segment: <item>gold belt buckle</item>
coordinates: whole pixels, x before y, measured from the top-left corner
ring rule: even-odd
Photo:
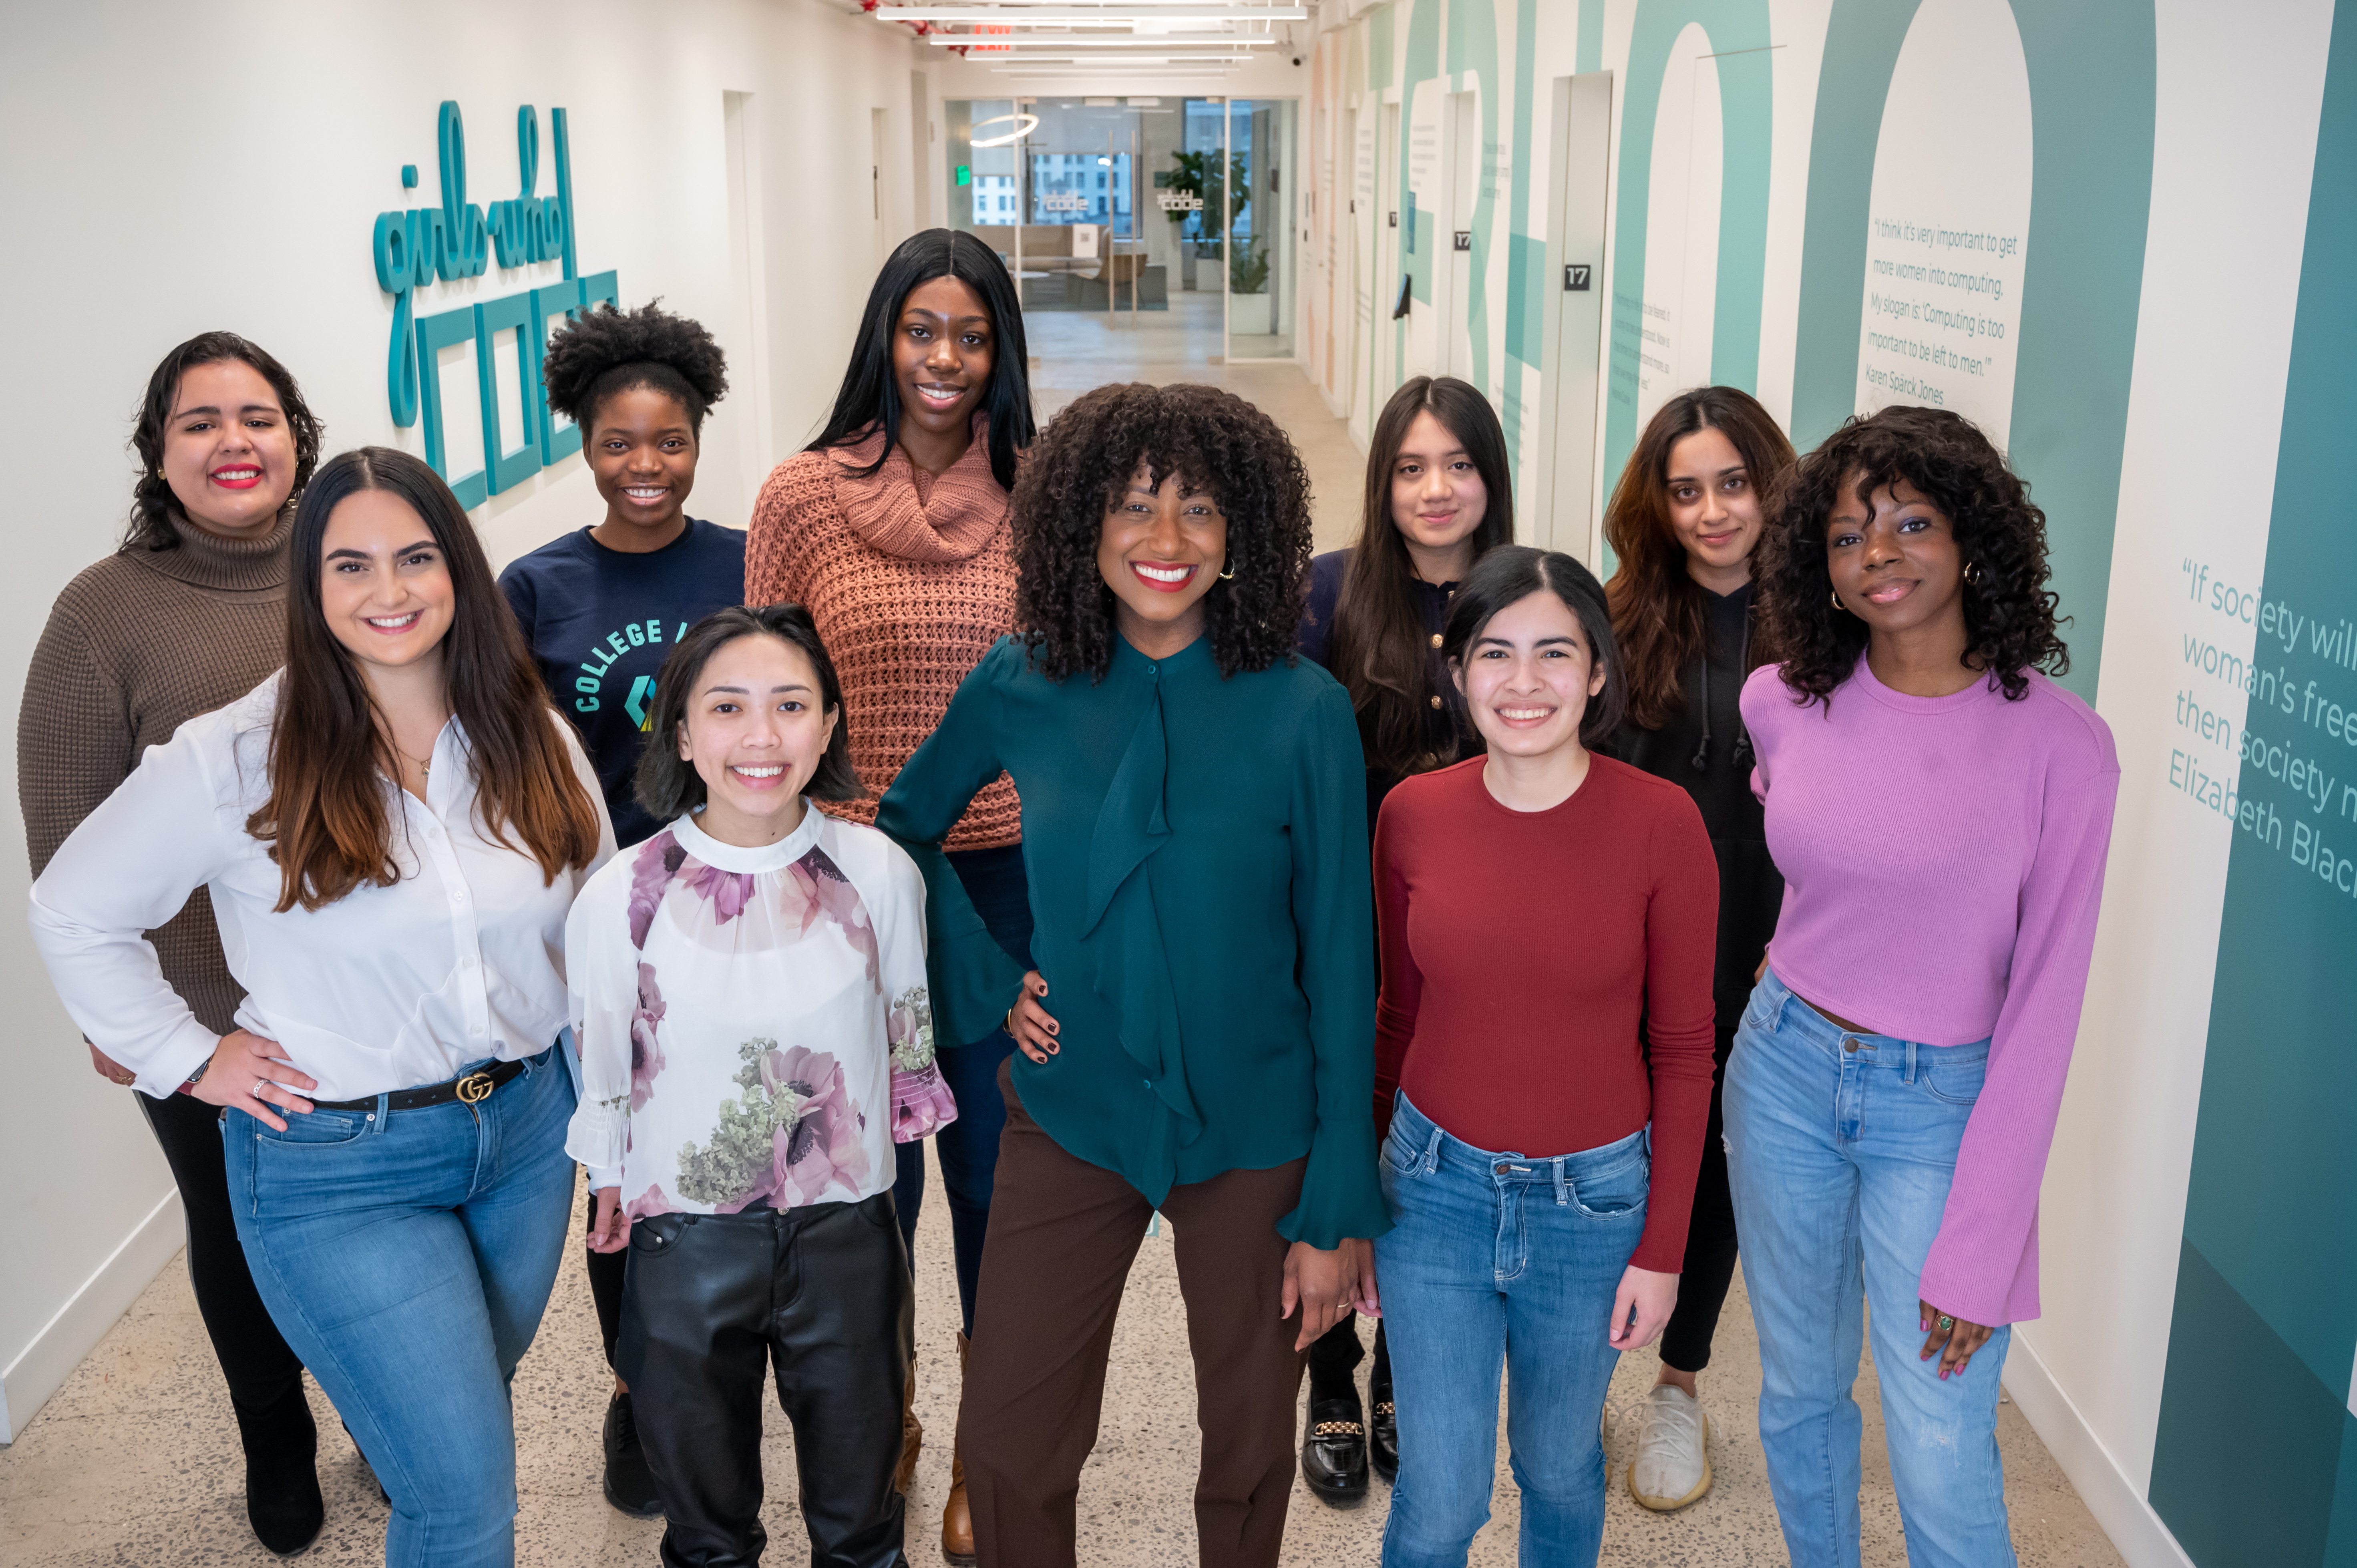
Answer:
[[[489,1074],[479,1070],[457,1080],[454,1086],[457,1098],[471,1106],[489,1097],[496,1086]]]

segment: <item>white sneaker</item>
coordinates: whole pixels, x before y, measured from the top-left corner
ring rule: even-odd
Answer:
[[[1627,1417],[1636,1429],[1636,1453],[1628,1473],[1628,1487],[1633,1498],[1641,1506],[1659,1512],[1678,1509],[1695,1501],[1709,1489],[1713,1480],[1707,1454],[1708,1419],[1697,1399],[1674,1385],[1664,1384],[1654,1387]]]

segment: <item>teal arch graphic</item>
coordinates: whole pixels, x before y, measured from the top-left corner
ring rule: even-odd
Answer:
[[[1530,234],[1530,166],[1537,111],[1535,82],[1537,0],[1516,0],[1508,246],[1508,280],[1505,307],[1503,398],[1501,409],[1512,471],[1522,473],[1525,410],[1520,364],[1540,369],[1544,362],[1543,331],[1545,274],[1544,242]]]
[[[1470,72],[1477,83],[1481,147],[1475,149],[1477,196],[1471,219],[1466,309],[1472,361],[1468,381],[1485,391],[1489,384],[1489,318],[1488,260],[1494,249],[1496,197],[1487,149],[1499,144],[1499,117],[1503,104],[1498,61],[1495,0],[1451,5],[1448,20],[1448,70],[1452,76]],[[1448,243],[1446,235],[1437,235],[1437,246]],[[1446,215],[1436,220],[1445,228]]]
[[[2357,301],[2347,278],[2357,227],[2357,7],[2341,4],[2333,14],[2260,593],[2279,635],[2262,638],[2244,721],[2237,820],[2228,866],[2176,1293],[2148,1494],[2153,1507],[2201,1568],[2343,1568],[2357,1562],[2357,1415],[2351,1411],[2352,1358],[2357,1358],[2357,1185],[2347,1155],[2357,1087],[2350,1020],[2357,1001],[2357,871],[2356,765],[2317,721],[2333,707],[2357,713],[2357,667],[2345,628],[2357,599],[2357,540],[2346,491],[2351,361],[2357,357]],[[2282,780],[2286,751],[2321,762],[2331,781],[2322,794]],[[2188,563],[2187,586],[2215,582],[2215,563]],[[2283,610],[2302,617],[2285,639]]]
[[[1716,382],[1754,391],[1757,382],[1772,130],[1772,79],[1769,9],[1764,0],[1641,0],[1634,23],[1625,77],[1619,158],[1606,412],[1605,472],[1615,474],[1634,443],[1652,156],[1662,82],[1672,46],[1686,24],[1700,25],[1717,53],[1722,118],[1722,177],[1711,376]]]
[[[1431,215],[1416,211],[1408,199],[1408,172],[1415,86],[1440,74],[1441,0],[1412,0],[1400,71],[1399,142],[1394,151],[1394,187],[1385,196],[1391,209],[1400,212],[1402,229],[1398,242],[1398,263],[1410,279],[1412,299],[1429,308],[1432,296],[1430,272],[1433,248],[1429,234],[1423,231]],[[1394,384],[1372,388],[1373,410],[1379,410],[1395,389],[1406,360],[1406,322],[1403,320],[1389,323],[1395,338],[1391,360]],[[1377,298],[1378,331],[1383,329],[1389,302],[1396,296],[1397,280],[1386,278]]]
[[[2031,91],[2033,189],[2022,295],[2009,454],[2047,514],[2053,585],[2067,616],[2073,666],[2062,682],[2091,702],[2095,698],[2149,214],[2156,93],[2156,24],[2152,0],[2012,0]],[[1819,443],[1855,410],[1871,182],[1881,120],[1893,70],[1920,0],[1836,0],[1829,24],[1813,124],[1791,432],[1803,451]]]

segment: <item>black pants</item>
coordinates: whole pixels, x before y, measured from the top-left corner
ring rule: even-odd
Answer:
[[[151,1125],[180,1192],[187,1223],[188,1272],[197,1303],[236,1410],[247,1419],[265,1416],[287,1397],[301,1397],[302,1363],[279,1332],[254,1287],[236,1230],[226,1182],[220,1109],[188,1095],[175,1094],[160,1100],[134,1090],[133,1096]]]
[[[1738,1239],[1726,1156],[1721,1096],[1725,1068],[1733,1041],[1733,1028],[1720,1027],[1705,1145],[1696,1181],[1677,1303],[1661,1338],[1660,1359],[1672,1369],[1695,1374],[1708,1367],[1715,1331],[1738,1262]]]
[[[938,1042],[940,1069],[960,1109],[957,1120],[933,1135],[950,1210],[953,1257],[963,1331],[971,1337],[997,1155],[1006,1117],[996,1082],[997,1069],[1015,1050],[1014,1041],[1000,1028],[978,1042]],[[949,853],[946,857],[988,932],[1011,959],[1028,971],[1033,921],[1020,844]],[[927,1182],[922,1143],[896,1144],[896,1180],[893,1192],[902,1233],[913,1263],[916,1232]]]
[[[616,1363],[631,1388],[637,1424],[668,1519],[660,1556],[668,1568],[733,1568],[759,1562],[763,1549],[760,1395],[765,1367],[773,1369],[780,1403],[794,1430],[802,1510],[815,1568],[903,1568],[903,1502],[893,1483],[902,1444],[902,1402],[912,1354],[914,1298],[889,1192],[856,1203],[831,1203],[732,1215],[663,1215],[633,1223]]]
[[[600,1252],[585,1249],[586,1269],[608,1365],[619,1370],[616,1355],[621,1319],[623,1293],[629,1251]],[[594,1234],[597,1219],[597,1206],[594,1194],[587,1207],[586,1233]]]
[[[1307,1357],[1311,1398],[1339,1397],[1342,1391],[1353,1385],[1355,1369],[1367,1353],[1358,1338],[1355,1312],[1346,1312],[1340,1320],[1310,1345]],[[1388,1386],[1392,1373],[1383,1321],[1379,1318],[1376,1325],[1371,1387]]]

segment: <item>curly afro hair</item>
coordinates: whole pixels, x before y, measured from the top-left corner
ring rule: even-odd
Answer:
[[[618,312],[610,303],[576,318],[553,335],[544,361],[543,377],[550,408],[585,428],[593,424],[599,405],[618,392],[642,387],[672,396],[687,411],[691,429],[699,435],[705,413],[725,396],[728,387],[724,352],[710,333],[696,321],[662,310],[659,299],[633,310]]]
[[[1962,560],[1974,570],[1963,588],[1967,663],[1996,675],[2008,701],[2024,697],[2031,668],[2057,676],[2068,671],[2067,649],[2059,633],[2058,596],[2045,586],[2050,577],[2043,512],[2030,501],[2028,488],[1978,427],[1952,411],[1898,404],[1866,416],[1854,416],[1791,470],[1777,498],[1759,551],[1760,613],[1781,659],[1781,676],[1799,703],[1824,702],[1853,671],[1870,635],[1865,622],[1832,605],[1826,543],[1827,518],[1844,493],[1863,494],[1904,479],[1949,518]]]
[[[1305,467],[1286,435],[1263,411],[1232,393],[1210,386],[1128,383],[1099,387],[1070,403],[1042,432],[1022,467],[1013,499],[1014,550],[1019,572],[1016,620],[1035,668],[1055,681],[1083,671],[1100,679],[1109,667],[1116,636],[1113,593],[1100,574],[1096,557],[1104,518],[1142,462],[1159,482],[1171,477],[1214,496],[1227,518],[1228,577],[1214,581],[1204,600],[1211,654],[1222,675],[1262,670],[1292,653],[1305,598],[1311,542],[1308,480]]]

